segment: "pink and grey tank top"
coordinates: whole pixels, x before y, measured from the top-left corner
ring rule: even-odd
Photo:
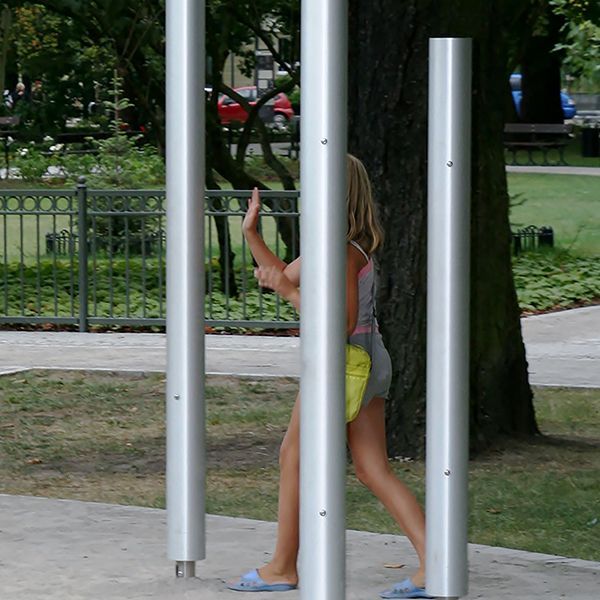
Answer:
[[[374,292],[375,288],[374,281],[375,275],[374,262],[356,241],[351,240],[350,243],[361,252],[367,261],[367,264],[358,272],[358,314],[357,325],[352,335],[363,333],[369,333],[378,331],[377,322],[374,315]]]

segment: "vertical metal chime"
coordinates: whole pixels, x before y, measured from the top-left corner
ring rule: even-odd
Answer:
[[[427,473],[426,477],[427,553],[427,591],[432,595],[444,598],[456,598],[466,595],[468,586],[467,543],[469,379],[470,227],[471,111],[471,40],[464,38],[433,38],[429,45],[428,216],[427,379]]]
[[[167,0],[167,26],[166,34],[167,56],[167,386],[166,397],[167,419],[167,493],[168,557],[176,562],[176,576],[191,577],[195,575],[195,561],[205,558],[205,514],[204,483],[205,479],[204,436],[205,419],[204,392],[204,216],[205,162],[204,134],[205,26],[205,0]]]
[[[302,600],[342,600],[345,596],[345,434],[344,390],[346,321],[345,309],[346,231],[346,194],[347,2],[343,0],[303,0],[301,26],[302,102],[301,139],[301,191],[302,195],[301,234],[302,261],[301,272],[301,348],[302,362],[301,385],[301,440],[300,529],[301,551],[300,574],[301,580],[300,593]]]

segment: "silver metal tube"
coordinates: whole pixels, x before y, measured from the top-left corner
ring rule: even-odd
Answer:
[[[167,0],[167,275],[167,490],[168,558],[178,562],[176,573],[193,577],[194,569],[190,563],[205,558],[205,478],[204,433],[205,420],[204,391],[204,199],[205,177],[204,120],[204,90],[205,68],[204,18],[205,2],[201,0]]]
[[[302,41],[301,60],[302,65],[301,174],[302,209],[301,218],[301,350],[302,362],[301,385],[301,443],[300,536],[301,544],[300,575],[300,597],[304,600],[343,600],[345,593],[345,342],[346,335],[345,288],[346,255],[345,240],[347,227],[346,192],[347,2],[343,0],[305,0],[302,5],[301,37]]]
[[[428,282],[427,311],[427,444],[426,507],[427,521],[426,552],[427,589],[430,594],[445,598],[457,598],[466,594],[468,585],[467,546],[469,378],[470,166],[471,114],[471,39],[437,38],[430,40],[429,87],[428,180]]]

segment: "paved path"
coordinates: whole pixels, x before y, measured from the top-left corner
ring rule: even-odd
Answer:
[[[507,166],[505,171],[512,173],[526,173],[549,174],[572,175],[600,176],[600,167],[585,167],[563,166]],[[598,162],[600,166],[600,158]]]
[[[108,333],[22,332],[0,331],[0,373],[34,368],[164,372],[166,368],[166,336],[162,334],[126,333]],[[298,358],[299,352],[299,338],[248,336],[207,335],[206,340],[206,371],[210,374],[224,374],[256,376],[299,376]]]
[[[130,371],[166,371],[166,337],[162,334],[93,334],[50,332],[20,332],[0,331],[0,374],[32,368],[43,368]],[[529,365],[531,384],[538,385],[600,387],[600,306],[591,307],[526,318],[522,320],[523,331]],[[206,369],[209,374],[246,375],[256,377],[290,376],[298,377],[300,373],[299,351],[300,343],[298,338],[208,335],[206,339]]]
[[[526,348],[531,384],[540,385],[600,388],[600,305],[586,308],[551,313],[529,317],[522,320],[522,329]]]
[[[0,529],[2,536],[0,547],[0,596],[7,600],[221,600],[241,600],[241,594],[224,589],[224,582],[234,579],[241,572],[262,564],[267,560],[275,537],[275,523],[213,516],[207,517],[207,560],[197,562],[197,578],[178,580],[173,576],[175,565],[166,558],[166,516],[163,510],[62,500],[0,495]],[[560,600],[595,600],[598,596],[600,563],[477,545],[469,545],[470,590],[465,599],[506,600]],[[379,592],[391,583],[407,576],[414,568],[414,554],[406,537],[349,531],[347,535],[347,600],[377,600]],[[274,594],[254,593],[251,600],[275,600]],[[385,563],[407,563],[402,570],[384,568]],[[299,592],[281,594],[281,599],[298,600]]]

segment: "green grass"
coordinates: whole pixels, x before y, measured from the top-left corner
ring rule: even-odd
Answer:
[[[72,373],[55,371],[22,373],[0,378],[0,492],[164,507],[164,375],[117,375],[109,373]],[[469,509],[469,538],[472,542],[509,547],[600,561],[600,548],[597,543],[600,514],[600,390],[541,388],[535,390],[535,407],[542,436],[528,440],[509,441],[470,462]],[[207,383],[207,508],[209,513],[275,520],[277,507],[278,449],[297,389],[297,382],[283,379],[257,381],[210,377]],[[358,483],[349,467],[347,481],[347,525],[351,528],[380,532],[398,532],[396,526],[375,498]],[[393,469],[423,501],[424,464],[420,461],[393,462]]]
[[[509,193],[513,198],[513,203],[520,203],[511,207],[510,218],[513,229],[528,225],[547,225],[553,227],[555,235],[555,244],[563,248],[569,248],[574,254],[600,255],[600,177],[544,174],[525,174],[507,173]]]

